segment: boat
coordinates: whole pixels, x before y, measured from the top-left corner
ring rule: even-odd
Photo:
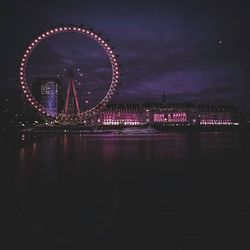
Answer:
[[[122,135],[123,134],[155,134],[159,132],[155,129],[150,127],[145,127],[147,128],[143,127],[144,128],[137,127],[128,127],[121,130]]]

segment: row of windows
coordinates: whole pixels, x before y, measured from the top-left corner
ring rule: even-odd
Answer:
[[[200,120],[200,124],[203,125],[211,125],[216,124],[221,125],[225,124],[224,125],[232,124],[232,121],[230,120],[217,120],[211,119],[208,119],[204,120]]]
[[[105,116],[102,118],[107,119],[137,119],[137,116],[135,115],[124,115],[122,116]]]
[[[142,124],[138,121],[124,121],[126,122],[118,121],[105,121],[104,120],[103,125],[139,125]]]
[[[117,122],[138,122],[138,119],[104,119],[103,122],[114,122],[112,121]]]
[[[154,122],[185,122],[187,121],[187,117],[186,113],[171,113],[173,114],[168,114],[167,117],[163,114],[154,114],[154,119],[153,117]]]

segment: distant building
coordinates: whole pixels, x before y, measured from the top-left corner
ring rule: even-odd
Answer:
[[[110,104],[102,111],[100,113],[95,122],[101,125],[127,125],[134,126],[138,125],[151,124],[182,125],[238,125],[237,116],[237,111],[233,106],[229,105],[200,105],[189,103],[176,103],[172,104],[156,103],[152,103],[150,104]]]
[[[197,108],[197,120],[200,125],[231,125],[237,122],[236,119],[236,111],[234,107],[230,105],[198,105]]]
[[[140,105],[126,104],[122,104],[118,105],[108,105],[108,108],[101,112],[99,116],[99,123],[103,124],[104,125],[142,125],[146,123],[146,118],[141,106]]]
[[[34,96],[38,101],[47,111],[49,113],[53,116],[56,116],[57,113],[61,113],[63,108],[63,91],[62,84],[60,80],[55,78],[39,78],[36,83],[33,84],[32,88],[32,92]]]

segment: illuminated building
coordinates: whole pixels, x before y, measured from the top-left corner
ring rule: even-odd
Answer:
[[[197,115],[198,114],[197,120],[200,126],[201,125],[235,125],[237,124],[235,115],[236,111],[231,105],[198,105]]]
[[[57,113],[62,112],[63,103],[62,90],[62,84],[60,80],[55,78],[39,78],[37,82],[33,85],[33,92],[34,96],[39,102],[39,103],[43,105],[49,114],[50,113],[54,117]]]
[[[104,112],[103,117],[103,124],[106,125],[122,125],[120,124],[127,125],[140,125],[137,114],[134,112],[130,112],[126,111],[128,112]]]
[[[153,116],[153,122],[156,123],[184,123],[188,122],[187,118],[187,114],[186,112],[182,112],[178,111],[179,112],[172,112],[158,113],[154,113]]]
[[[142,111],[140,105],[126,104],[121,104],[119,105],[109,105],[107,109],[101,112],[100,117],[99,119],[101,124],[106,125],[132,125],[130,126],[137,125],[142,125],[146,123],[146,120]]]
[[[167,122],[172,123],[183,123],[187,122],[187,113],[183,112],[170,112],[172,113],[168,113],[168,115]]]
[[[177,124],[184,124],[189,122],[192,120],[194,105],[192,104],[187,103],[183,103],[169,104],[163,103],[161,104],[151,104],[150,108],[152,109],[153,117],[153,123]]]
[[[182,125],[238,125],[236,116],[237,112],[234,107],[227,105],[198,105],[190,103],[177,103],[173,104],[159,103],[152,103],[150,104],[109,104],[106,109],[101,112],[97,118],[97,123],[101,125],[127,125],[132,126],[149,124]]]
[[[160,123],[165,122],[167,118],[166,119],[164,113],[158,114],[160,113],[156,113],[154,114],[153,115],[153,122]]]

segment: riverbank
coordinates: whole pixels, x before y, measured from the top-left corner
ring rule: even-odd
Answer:
[[[174,131],[183,132],[188,132],[211,131],[215,131],[213,132],[220,131],[250,131],[250,126],[244,125],[205,125],[207,126],[201,125],[176,125],[172,126],[168,125],[158,125],[154,124],[149,126],[144,125],[142,126],[133,126],[129,127],[125,126],[104,126],[94,127],[72,126],[48,126],[28,128],[19,130],[20,133],[43,134],[48,133],[53,134],[70,133],[93,134],[144,134],[161,133]]]

